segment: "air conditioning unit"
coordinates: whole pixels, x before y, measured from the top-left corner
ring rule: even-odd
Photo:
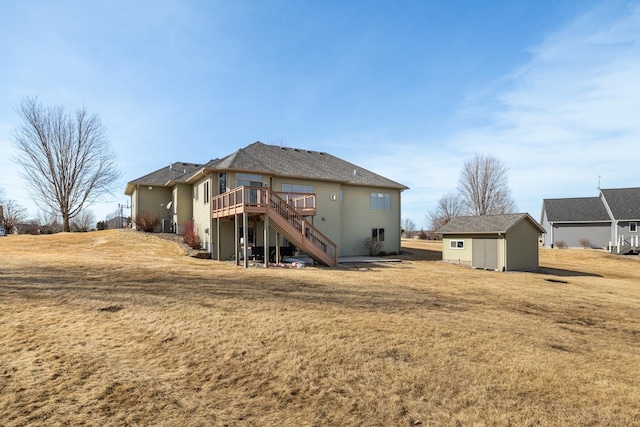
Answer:
[[[162,225],[161,223],[163,233],[173,233],[173,225],[171,220],[167,219],[162,219]]]

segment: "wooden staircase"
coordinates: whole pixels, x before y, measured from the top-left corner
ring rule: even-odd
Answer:
[[[265,215],[269,215],[270,225],[281,233],[292,243],[301,250],[306,253],[316,261],[329,266],[333,266],[337,265],[337,245],[325,236],[316,228],[305,220],[303,216],[299,213],[283,199],[274,192],[268,191],[269,200],[267,210]]]
[[[338,249],[337,245],[324,235],[315,227],[305,219],[301,212],[309,213],[311,211],[308,203],[300,204],[300,198],[289,199],[288,201],[269,188],[242,186],[220,195],[212,198],[212,218],[218,218],[243,213],[259,214],[265,221],[267,217],[270,226],[275,229],[300,250],[308,255],[317,262],[329,266],[336,266]],[[315,205],[312,212],[315,213]]]

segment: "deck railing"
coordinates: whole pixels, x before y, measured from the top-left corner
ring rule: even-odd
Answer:
[[[266,207],[268,201],[268,197],[265,190],[270,190],[265,187],[240,186],[217,196],[214,196],[211,200],[212,215],[215,217],[221,217],[231,215],[235,213],[241,213],[245,207],[255,208]],[[282,193],[269,191],[269,193],[275,193],[285,201],[291,207],[304,216],[314,216],[316,212],[316,194]]]
[[[630,236],[629,238],[625,238],[623,235],[619,235],[617,240],[613,242],[609,241],[609,248],[610,252],[621,253],[625,253],[629,251],[637,251],[640,247],[640,236]]]
[[[291,206],[297,209],[307,210],[308,209],[315,209],[315,203],[316,199],[315,194],[286,193],[280,192],[275,192]]]

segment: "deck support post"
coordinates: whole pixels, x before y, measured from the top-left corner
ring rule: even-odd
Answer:
[[[236,252],[235,253],[236,265],[240,266],[240,224],[238,218],[240,218],[240,214],[234,214],[233,217],[233,228],[234,230],[236,243],[235,248]]]
[[[264,220],[264,267],[268,269],[269,263],[269,215],[265,213]]]
[[[248,237],[248,215],[246,211],[242,213],[243,217],[243,259],[244,257],[243,264],[244,268],[248,268],[248,261],[249,263],[248,256],[248,248],[249,244]]]
[[[278,263],[280,262],[280,233],[278,232],[276,232],[276,241],[275,258],[275,262]]]
[[[238,266],[240,265],[239,254],[240,256],[239,245],[239,235],[238,214],[234,214],[234,225],[235,247],[235,253],[236,265]]]
[[[219,216],[216,220],[216,247],[217,261],[221,261],[220,244],[220,219]]]

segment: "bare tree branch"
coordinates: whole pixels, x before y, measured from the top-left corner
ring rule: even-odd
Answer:
[[[72,222],[72,228],[76,231],[86,232],[91,230],[96,227],[96,218],[94,213],[90,210],[85,209],[76,216]]]
[[[404,218],[401,222],[403,223],[402,224],[401,228],[405,231],[411,232],[416,230],[416,225],[414,221],[410,218]]]
[[[7,234],[15,233],[19,232],[18,228],[20,224],[25,222],[27,218],[27,209],[20,205],[14,200],[0,199],[0,224]]]
[[[75,115],[66,114],[62,106],[45,108],[34,98],[25,98],[17,111],[24,123],[14,132],[14,145],[18,153],[15,158],[16,162],[22,166],[22,176],[27,182],[29,192],[41,209],[59,212],[63,220],[63,231],[70,231],[70,220],[107,194],[112,194],[121,175],[117,165],[117,159],[111,148],[104,128],[98,116],[89,114],[84,107],[76,111]]]
[[[459,193],[468,215],[488,215],[512,213],[518,208],[512,198],[507,178],[507,168],[500,160],[494,157],[476,154],[473,158],[465,162],[463,169],[459,178]]]
[[[464,212],[464,205],[458,194],[450,192],[441,197],[438,201],[437,207],[433,210],[428,212],[427,219],[431,230],[436,231],[444,226],[452,219],[463,214]]]

